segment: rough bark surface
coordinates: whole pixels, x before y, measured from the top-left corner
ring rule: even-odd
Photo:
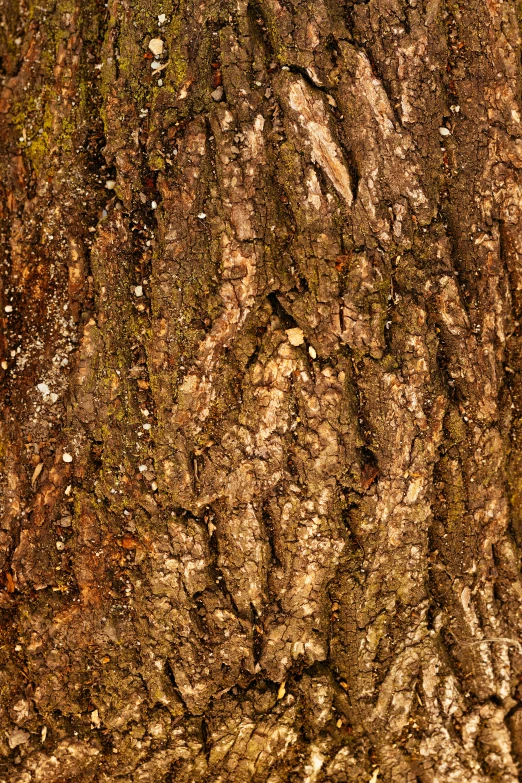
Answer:
[[[0,543],[0,780],[4,783],[286,783],[458,783],[517,782],[522,762],[522,450],[522,137],[518,6],[509,0],[125,0],[3,0],[0,7],[1,381],[3,390]]]

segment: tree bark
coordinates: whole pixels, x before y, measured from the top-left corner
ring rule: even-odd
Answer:
[[[179,0],[2,0],[0,28],[1,311],[2,471],[0,542],[0,783],[207,783],[487,783],[516,783],[522,762],[522,451],[522,141],[518,4],[509,0]]]

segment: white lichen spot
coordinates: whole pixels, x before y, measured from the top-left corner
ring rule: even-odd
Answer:
[[[308,172],[306,182],[308,194],[306,201],[318,211],[322,208],[323,203],[321,187],[314,169],[310,168]]]
[[[310,751],[310,757],[308,762],[304,768],[305,776],[302,783],[313,783],[315,782],[324,763],[325,758],[316,745],[312,745]]]
[[[20,745],[28,742],[30,738],[30,734],[27,732],[19,728],[17,728],[10,732],[8,736],[8,743],[10,748],[13,749]]]
[[[304,342],[304,335],[302,329],[297,327],[295,328],[287,329],[286,332],[289,341],[291,345],[296,346],[302,345]]]
[[[163,53],[164,43],[162,39],[158,38],[154,38],[150,40],[148,48],[154,55],[159,56]]]
[[[48,385],[43,382],[38,384],[36,388],[37,388],[44,397],[46,397],[50,394],[50,390]]]
[[[418,477],[411,482],[408,488],[408,491],[405,500],[405,502],[409,504],[414,503],[417,499],[422,489],[424,483],[424,479],[422,477]]]

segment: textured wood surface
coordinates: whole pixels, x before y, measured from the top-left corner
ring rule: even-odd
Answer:
[[[522,453],[519,448],[522,426],[522,180],[521,69],[517,3],[497,0],[370,0],[366,3],[331,0],[179,0],[4,0],[0,7],[0,88],[1,384],[2,389],[0,559],[0,782],[8,783],[517,783],[522,759]]]

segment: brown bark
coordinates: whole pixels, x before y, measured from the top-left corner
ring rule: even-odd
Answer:
[[[516,782],[522,762],[522,456],[517,444],[522,434],[522,144],[518,8],[507,0],[371,0],[367,3],[329,0],[164,0],[5,0],[0,7],[1,92],[0,97],[2,390],[0,569],[0,783],[123,782],[377,783]]]

